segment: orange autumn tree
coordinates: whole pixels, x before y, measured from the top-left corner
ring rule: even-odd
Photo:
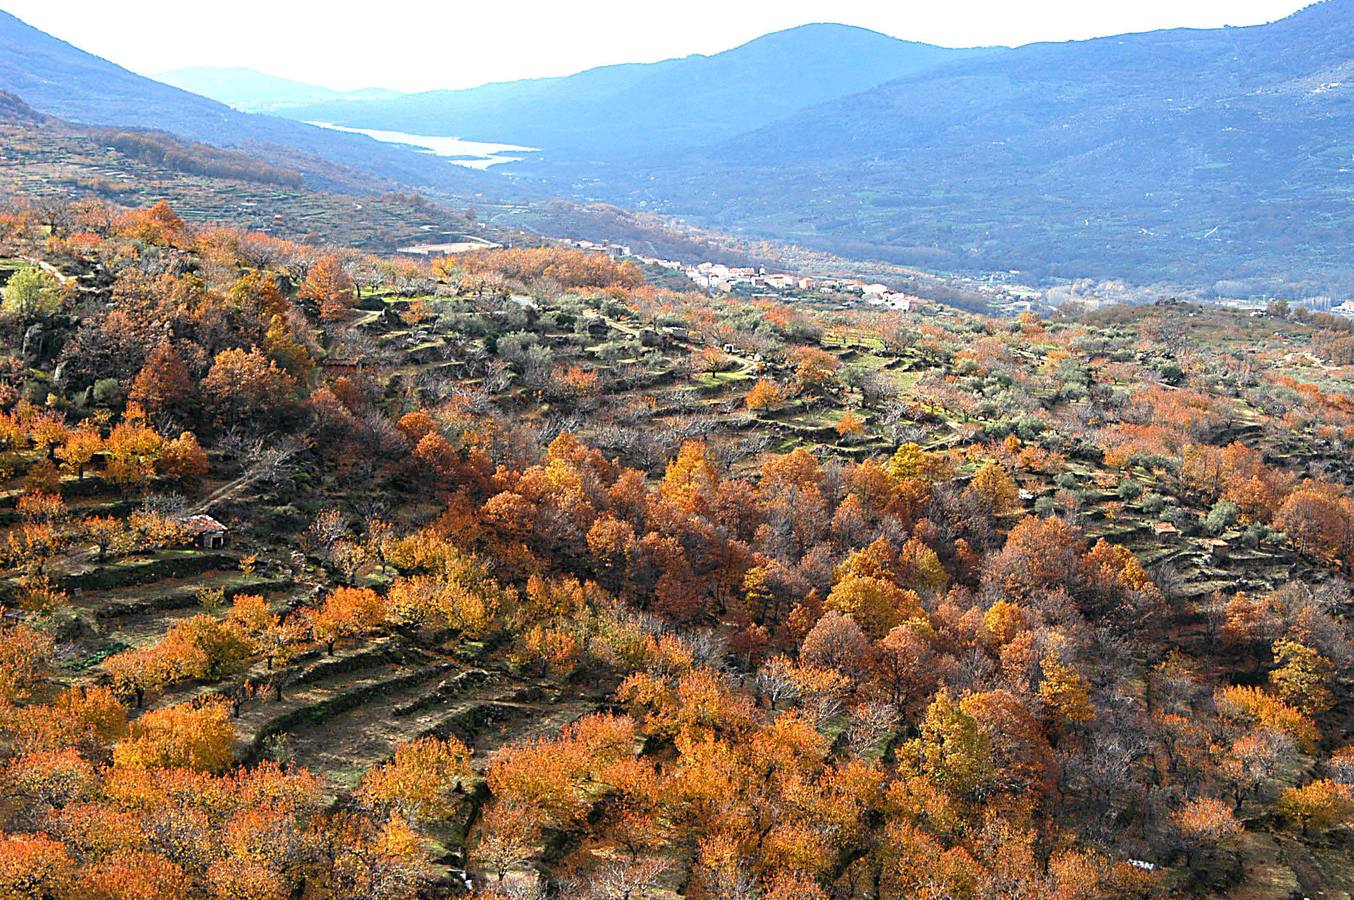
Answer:
[[[750,411],[758,412],[770,410],[779,405],[784,399],[784,390],[771,379],[762,378],[757,381],[749,391],[745,398],[745,405]]]
[[[964,710],[961,704],[954,701],[947,690],[942,688],[928,708],[920,728],[921,736],[908,745],[907,752],[916,755],[922,772],[940,788],[962,797],[975,797],[995,779],[991,742],[974,717]]]
[[[558,739],[508,747],[496,755],[487,773],[488,784],[497,803],[532,810],[538,824],[561,827],[580,820],[587,812],[598,788],[608,783],[619,765],[631,756],[636,735],[634,722],[628,718],[597,714],[586,717],[567,727]]]
[[[1000,516],[1017,510],[1019,506],[1019,494],[1018,489],[1011,475],[1000,463],[990,462],[977,471],[966,490],[966,494],[976,499],[979,504],[993,516]]]
[[[194,894],[192,880],[182,867],[161,854],[139,849],[123,849],[115,852],[89,866],[80,876],[75,891],[77,896],[93,898],[116,898],[128,900],[190,900]]]
[[[297,381],[304,383],[316,365],[308,348],[294,337],[292,329],[282,315],[274,314],[270,318],[264,339],[263,349],[268,356]]]
[[[1305,837],[1313,830],[1323,832],[1354,820],[1354,788],[1347,784],[1341,784],[1325,779],[1318,779],[1303,786],[1284,789],[1276,808],[1281,815],[1299,827]]]
[[[1196,852],[1212,850],[1242,832],[1243,826],[1236,817],[1230,804],[1214,798],[1198,797],[1188,802],[1173,814],[1172,819],[1188,847],[1186,865],[1190,864],[1192,856]]]
[[[389,806],[411,821],[426,820],[440,821],[451,815],[455,807],[455,793],[465,779],[471,776],[470,750],[456,738],[441,739],[431,736],[404,743],[396,748],[393,760],[368,772],[363,778],[358,790],[358,797],[369,804]]]
[[[839,358],[833,354],[816,347],[796,347],[787,352],[788,358],[795,367],[795,377],[797,385],[801,388],[810,391],[825,388],[835,382],[841,365]]]
[[[1085,676],[1050,655],[1041,661],[1042,679],[1039,689],[1039,696],[1056,721],[1073,725],[1079,725],[1091,721],[1095,716],[1095,710],[1090,698],[1090,685]]]
[[[329,655],[333,655],[336,643],[343,638],[353,637],[375,629],[384,621],[387,613],[387,604],[385,599],[369,588],[340,587],[330,592],[321,606],[307,612],[314,638],[324,644]]]
[[[669,465],[658,490],[660,498],[688,511],[698,511],[708,508],[713,502],[719,483],[719,476],[713,464],[709,459],[706,446],[703,442],[687,441],[681,448],[677,456]]]
[[[56,450],[55,455],[61,462],[64,469],[69,472],[73,471],[82,481],[86,474],[86,469],[93,460],[104,448],[104,439],[98,428],[92,422],[83,422],[70,432],[64,444]]]
[[[1336,487],[1306,484],[1285,498],[1274,521],[1302,551],[1327,560],[1348,562],[1354,559],[1354,501],[1341,495]]]
[[[247,351],[235,348],[218,352],[202,385],[208,404],[219,422],[224,425],[258,425],[275,419],[285,411],[285,405],[295,389],[295,381],[273,361],[256,349]]]
[[[199,771],[218,773],[227,768],[233,758],[234,729],[230,723],[230,713],[227,704],[216,702],[199,705],[179,704],[147,712],[130,725],[127,737],[115,744],[113,755],[114,766],[124,768],[186,768]]]
[[[9,703],[27,698],[30,694],[47,676],[55,642],[50,635],[22,623],[11,626],[0,625],[0,700]]]
[[[140,485],[152,479],[164,444],[163,438],[153,429],[148,426],[136,407],[130,407],[122,422],[113,428],[104,445],[106,462],[105,473],[108,478],[116,483],[127,486]]]
[[[163,198],[151,207],[125,212],[117,223],[118,231],[129,238],[149,244],[168,245],[179,243],[185,238],[186,224]]]
[[[157,464],[159,471],[167,477],[182,484],[193,485],[206,475],[210,468],[210,462],[206,452],[199,443],[195,434],[191,432],[182,432],[180,436],[164,443]]]
[[[319,307],[321,318],[327,321],[342,319],[356,303],[356,286],[345,270],[342,260],[336,255],[322,256],[310,266],[298,294],[301,299],[311,301]]]
[[[164,342],[151,351],[133,383],[128,396],[129,401],[139,404],[151,419],[156,420],[165,415],[171,415],[182,423],[193,411],[197,402],[197,385],[180,356],[170,343]]]
[[[1061,519],[1025,517],[1012,528],[1001,551],[989,560],[984,573],[984,583],[1015,598],[1023,598],[1037,592],[1068,585],[1078,572],[1080,555],[1083,545],[1080,535],[1075,528]]]
[[[846,410],[840,419],[834,427],[840,437],[844,439],[854,439],[865,432],[865,422],[861,417],[851,410]]]
[[[1326,711],[1334,704],[1334,696],[1328,686],[1335,673],[1335,666],[1318,651],[1299,642],[1287,639],[1280,639],[1273,644],[1275,668],[1270,672],[1269,679],[1283,701],[1309,715],[1315,715]]]
[[[62,843],[44,835],[0,835],[0,896],[16,898],[69,896],[75,880],[75,866]]]

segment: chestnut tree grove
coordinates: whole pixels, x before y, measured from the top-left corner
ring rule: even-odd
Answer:
[[[481,252],[425,264],[186,222],[164,202],[146,211],[75,207],[56,229],[20,203],[0,214],[0,244],[18,263],[0,306],[0,555],[0,897],[411,898],[425,896],[652,898],[1158,897],[1238,891],[1265,851],[1347,858],[1354,815],[1348,571],[1354,564],[1354,419],[1345,323],[1286,311],[1284,322],[1166,304],[1002,321],[923,306],[906,315],[708,297],[651,287],[635,265],[553,246]],[[230,524],[225,548],[202,542],[206,514]],[[135,616],[155,624],[105,640],[108,623]],[[363,725],[388,690],[410,698]],[[324,761],[340,753],[369,754],[361,771]],[[343,715],[357,726],[328,733],[321,717]],[[508,684],[491,704],[464,700]]]

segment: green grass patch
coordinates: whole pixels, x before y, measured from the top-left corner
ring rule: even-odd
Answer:
[[[922,372],[911,371],[895,373],[895,378],[900,391],[904,393],[910,392],[915,389],[923,374]]]
[[[733,383],[752,379],[752,374],[742,371],[732,371],[729,372],[701,373],[693,376],[692,381],[699,386],[715,388],[724,386]]]

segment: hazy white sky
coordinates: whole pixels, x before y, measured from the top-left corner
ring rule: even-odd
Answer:
[[[466,87],[492,81],[572,73],[596,65],[724,51],[766,32],[815,21],[838,21],[872,28],[898,37],[952,46],[995,45],[1073,39],[1175,26],[1205,27],[1256,24],[1280,18],[1308,4],[1308,0],[837,0],[510,0],[329,0],[230,0],[0,0],[1,8],[54,35],[133,70],[149,74],[189,66],[245,66],[289,78],[339,89],[377,86],[405,90]]]

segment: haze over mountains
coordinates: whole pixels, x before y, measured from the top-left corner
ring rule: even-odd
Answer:
[[[653,63],[602,67],[566,77],[493,84],[469,90],[428,92],[375,101],[346,100],[279,110],[279,114],[307,121],[323,121],[348,126],[492,141],[511,133],[510,143],[543,148],[548,158],[590,161],[652,156],[711,144],[768,124],[816,104],[841,98],[940,62],[980,54],[983,50],[955,50],[900,40],[862,28],[820,23],[771,34],[712,57],[699,55]]]
[[[1237,29],[1166,31],[1072,43],[1034,45],[936,66],[812,109],[675,161],[589,183],[613,199],[677,209],[711,224],[804,241],[842,252],[946,270],[1023,269],[1042,276],[1100,275],[1179,284],[1220,282],[1220,292],[1351,292],[1348,261],[1354,222],[1354,0],[1329,0],[1272,25]]]
[[[168,76],[246,108],[268,108],[294,120],[525,145],[543,152],[487,175],[465,172],[427,155],[270,116],[251,115],[122,70],[4,16],[0,18],[0,85],[39,110],[79,122],[165,129],[195,139],[273,153],[286,146],[416,188],[508,195],[525,191],[670,213],[738,234],[788,240],[846,255],[965,274],[1019,270],[1026,281],[1089,277],[1241,295],[1354,294],[1347,258],[1354,233],[1354,0],[1327,0],[1277,23],[1249,28],[1168,31],[1018,48],[958,50],[911,43],[848,25],[813,25],[772,34],[725,53],[589,70],[578,75],[408,95],[364,94],[358,98],[244,71],[216,70]]]
[[[446,190],[471,190],[484,176],[446,165],[426,155],[359,136],[339,133],[269,116],[246,114],[218,102],[136,74],[38,30],[0,10],[0,89],[16,95],[39,111],[80,124],[166,130],[183,138],[226,146],[247,146],[263,160],[300,169],[321,186],[343,176],[333,171],[333,164],[361,169],[369,182],[374,175],[395,184],[426,185]]]
[[[157,80],[193,93],[214,99],[245,112],[266,113],[281,109],[346,100],[389,100],[401,96],[399,92],[379,88],[342,92],[270,75],[252,69],[236,67],[192,67],[156,74]]]

